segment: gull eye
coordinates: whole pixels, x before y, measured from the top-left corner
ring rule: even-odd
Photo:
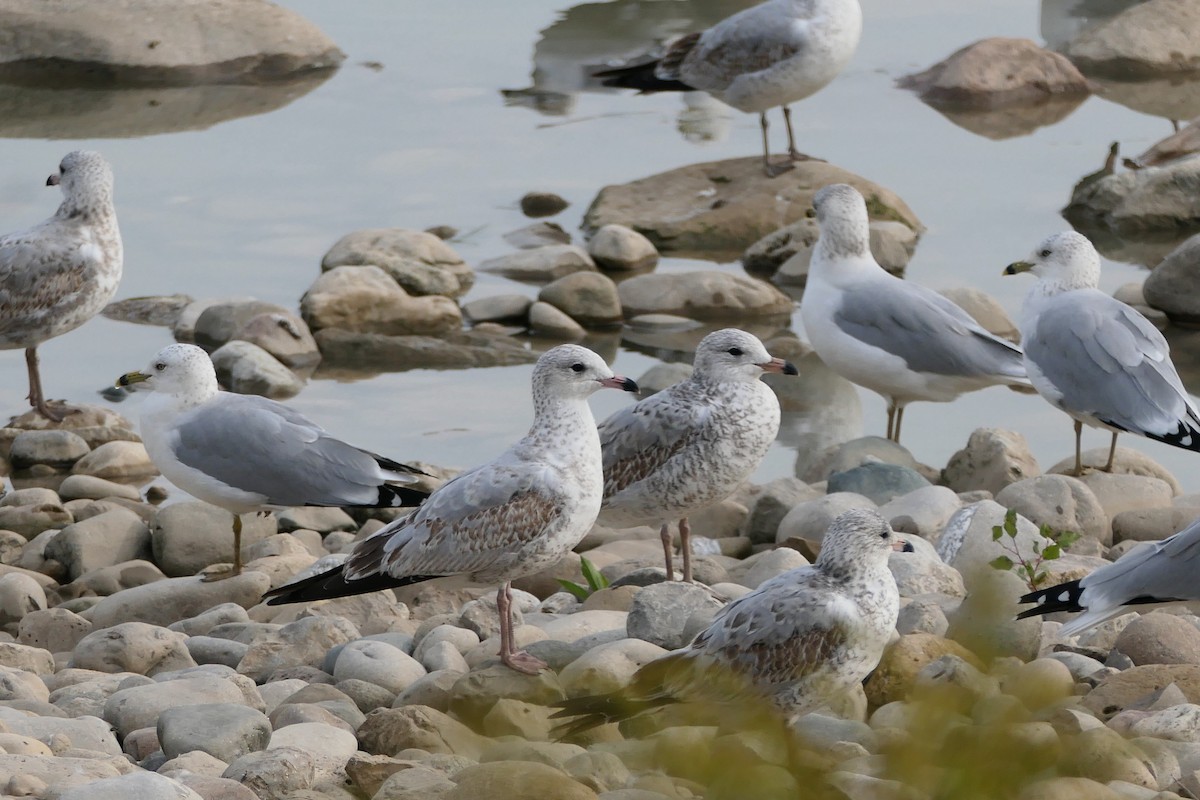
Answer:
[[[571,366],[571,370],[576,373],[580,373],[584,372],[585,368],[584,364],[577,362]]]
[[[880,538],[885,540],[889,538],[890,531],[886,530],[886,529],[879,534]]]
[[[737,357],[741,356],[744,354],[742,349],[737,347],[731,347],[727,352],[731,355]]]
[[[159,372],[163,371],[166,367],[165,363],[159,362],[154,365],[154,369]]]
[[[1048,258],[1051,254],[1051,249],[1044,249],[1040,251],[1039,256],[1043,258]]]

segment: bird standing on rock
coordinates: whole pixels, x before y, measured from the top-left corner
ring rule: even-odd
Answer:
[[[517,671],[533,675],[547,666],[540,659],[516,649],[511,610],[511,580],[551,567],[578,544],[596,521],[603,489],[599,435],[586,398],[603,387],[637,392],[634,381],[615,375],[599,355],[578,345],[559,345],[540,356],[532,374],[534,421],[527,435],[494,460],[463,473],[433,492],[417,511],[382,528],[356,546],[342,566],[280,587],[266,594],[269,604],[300,602],[366,593],[452,575],[465,575],[480,583],[501,582],[496,598],[500,627],[500,660]]]
[[[220,391],[211,358],[198,346],[174,343],[159,352],[146,371],[124,374],[117,383],[122,386],[145,384],[155,391],[142,405],[140,432],[153,463],[168,480],[191,495],[233,513],[234,557],[232,568],[208,572],[207,581],[241,574],[241,515],[254,511],[300,506],[395,507],[420,503],[429,491],[416,485],[425,472],[343,443],[289,407],[263,397]]]
[[[642,93],[703,90],[740,111],[759,114],[762,134],[764,171],[770,178],[792,168],[792,163],[772,165],[769,156],[767,110],[781,106],[788,134],[788,155],[793,162],[810,158],[796,149],[789,105],[810,96],[829,84],[851,60],[861,35],[862,13],[858,0],[769,0],[730,16],[706,30],[672,40],[661,58],[646,63],[594,73],[608,86],[639,89]]]
[[[753,474],[777,436],[780,420],[780,405],[773,391],[758,379],[765,372],[798,375],[792,363],[771,356],[757,336],[732,328],[709,333],[698,345],[691,377],[613,414],[599,425],[604,471],[604,499],[599,518],[600,524],[613,527],[660,524],[668,579],[674,576],[670,522],[678,519],[684,581],[692,581],[689,516],[726,498]]]
[[[59,186],[65,198],[53,216],[29,229],[0,237],[0,349],[25,349],[30,405],[43,417],[56,423],[73,410],[60,404],[56,409],[47,401],[41,384],[37,348],[41,343],[77,328],[99,313],[114,295],[122,275],[123,247],[113,202],[113,176],[109,164],[98,152],[74,151],[62,158],[58,172],[48,177],[46,186]]]

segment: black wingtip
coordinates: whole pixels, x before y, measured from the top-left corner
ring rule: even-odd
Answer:
[[[1175,431],[1165,434],[1144,433],[1147,437],[1179,448],[1197,452],[1200,452],[1200,430],[1193,425],[1190,420],[1183,420],[1178,423]]]
[[[1024,619],[1060,611],[1078,612],[1086,610],[1079,602],[1084,591],[1079,579],[1068,582],[1025,594],[1020,599],[1020,603],[1035,603],[1034,608],[1026,609],[1018,613],[1017,619]]]
[[[664,91],[694,91],[693,87],[676,80],[657,78],[656,71],[659,61],[655,60],[631,66],[603,70],[592,73],[592,77],[603,78],[602,85],[615,88],[637,89],[642,93],[652,93]]]
[[[317,575],[272,589],[262,596],[268,605],[279,605],[303,602],[308,602],[352,596],[393,588],[398,588],[443,576],[429,575],[420,575],[397,578],[384,574],[375,574],[351,581],[344,579],[344,565],[340,565]]]

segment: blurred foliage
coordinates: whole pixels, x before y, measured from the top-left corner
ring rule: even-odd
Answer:
[[[1046,580],[1049,574],[1041,568],[1046,562],[1058,559],[1062,553],[1080,538],[1080,534],[1069,531],[1055,531],[1045,524],[1039,526],[1038,533],[1045,543],[1036,540],[1031,544],[1033,553],[1028,557],[1020,551],[1017,541],[1016,511],[1010,508],[1006,513],[1003,525],[992,527],[992,539],[1013,556],[1001,555],[989,563],[993,568],[1003,571],[1014,570],[1025,581],[1031,591],[1037,591]]]

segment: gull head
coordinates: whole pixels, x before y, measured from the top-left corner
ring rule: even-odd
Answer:
[[[886,520],[874,510],[861,508],[847,511],[837,517],[824,535],[816,564],[827,571],[844,574],[852,574],[864,568],[886,569],[888,558],[892,551],[913,552],[912,546],[894,533]]]
[[[813,202],[820,233],[817,246],[830,256],[867,256],[869,252],[869,220],[865,200],[857,190],[847,184],[832,184],[822,188],[814,195]]]
[[[59,187],[63,193],[64,199],[59,214],[69,216],[92,213],[111,206],[113,190],[113,175],[110,165],[97,151],[71,151],[61,160],[58,171],[47,178],[46,185]]]
[[[1012,263],[1005,268],[1004,275],[1013,275],[1030,271],[1043,282],[1059,291],[1096,287],[1099,281],[1100,261],[1098,253],[1086,237],[1074,231],[1067,231],[1050,236],[1042,241],[1026,260]]]
[[[637,392],[638,388],[633,380],[616,375],[599,355],[589,349],[576,345],[567,344],[554,347],[541,355],[534,367],[532,381],[535,400],[548,395],[560,398],[586,398],[601,388],[614,388],[630,392]]]
[[[213,365],[207,353],[198,346],[187,344],[172,344],[159,351],[144,372],[131,372],[121,376],[116,383],[124,387],[143,383],[155,391],[168,395],[203,401],[217,393],[218,385]]]
[[[764,371],[797,376],[798,371],[794,365],[782,359],[772,357],[763,344],[756,336],[734,328],[727,328],[710,333],[700,342],[695,355],[695,374],[703,379],[756,381]]]

